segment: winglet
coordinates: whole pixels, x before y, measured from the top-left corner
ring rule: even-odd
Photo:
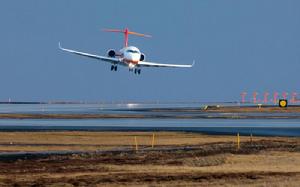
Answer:
[[[191,66],[192,68],[195,64],[195,60],[193,60],[193,64],[192,62]]]
[[[60,49],[64,49],[61,47],[61,43],[59,41],[58,45]]]

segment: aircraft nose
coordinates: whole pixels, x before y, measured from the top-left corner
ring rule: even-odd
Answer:
[[[130,60],[137,61],[139,59],[139,55],[137,54],[130,54],[129,57]]]

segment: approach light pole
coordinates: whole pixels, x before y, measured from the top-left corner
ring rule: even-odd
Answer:
[[[245,103],[245,101],[246,103],[245,98],[247,94],[247,92],[242,92],[241,95],[241,103]]]
[[[282,95],[283,99],[286,100],[288,95],[288,93],[287,92],[283,92]]]
[[[296,102],[297,104],[297,93],[296,92],[292,92],[291,97],[291,98],[290,102],[295,104]]]
[[[274,92],[273,95],[273,102],[276,106],[277,102],[278,92]]]
[[[257,92],[253,92],[253,103],[256,104],[257,102],[257,97],[258,93]]]
[[[264,94],[264,102],[265,104],[268,103],[268,98],[269,94],[270,93],[266,92]]]

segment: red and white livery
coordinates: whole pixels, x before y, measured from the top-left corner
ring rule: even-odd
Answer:
[[[108,32],[112,32],[123,33],[125,38],[124,45],[124,47],[120,50],[118,52],[112,49],[108,50],[107,52],[107,56],[101,56],[87,53],[74,50],[65,48],[62,47],[60,43],[59,44],[59,48],[64,51],[75,54],[104,61],[111,63],[111,71],[117,71],[117,66],[120,65],[128,67],[130,72],[131,71],[136,74],[140,74],[141,72],[141,68],[144,67],[159,67],[182,68],[189,68],[193,67],[194,63],[190,65],[170,64],[164,64],[152,62],[149,62],[145,61],[145,54],[144,54],[136,47],[132,46],[128,46],[128,37],[129,35],[133,35],[145,37],[151,37],[150,35],[142,34],[135,32],[130,31],[127,27],[125,30],[109,29],[105,29],[104,31]]]

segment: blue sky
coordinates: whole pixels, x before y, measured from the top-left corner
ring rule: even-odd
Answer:
[[[1,87],[0,100],[27,100],[31,101],[58,100],[111,101],[233,101],[240,100],[240,94],[243,90],[249,92],[257,91],[261,93],[265,91],[273,92],[294,91],[299,92],[300,44],[300,1],[253,0],[249,1],[218,1],[214,0],[174,1],[169,0],[163,1],[118,1],[114,0],[106,1],[66,1],[55,0],[41,1],[33,0],[21,1],[11,0],[1,2],[0,13],[0,81]],[[136,31],[151,34],[152,38],[129,37],[129,44],[136,46],[146,54],[147,60],[156,62],[167,63],[189,64],[195,59],[197,64],[191,69],[170,69],[144,68],[140,76],[129,73],[127,68],[119,68],[119,72],[110,72],[110,64],[68,54],[59,50],[57,46],[59,41],[66,47],[97,54],[104,55],[108,49],[120,49],[124,43],[122,35],[100,32],[104,28],[126,28]]]

